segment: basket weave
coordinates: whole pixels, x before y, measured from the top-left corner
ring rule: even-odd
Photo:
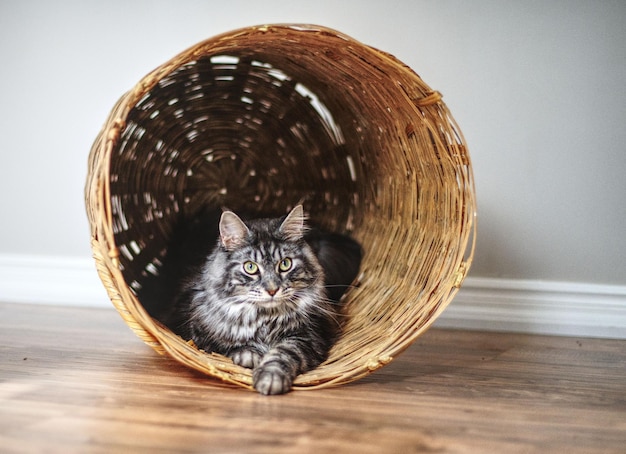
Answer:
[[[363,244],[365,251],[358,286],[346,294],[347,323],[343,334],[322,366],[296,378],[294,389],[336,385],[356,380],[388,363],[411,344],[435,320],[457,292],[471,264],[475,240],[475,199],[470,160],[461,134],[438,92],[432,90],[410,69],[395,58],[330,29],[318,26],[275,25],[245,28],[211,38],[188,49],[148,74],[117,102],[91,150],[86,188],[86,203],[97,270],[110,298],[128,325],[149,345],[190,367],[230,383],[251,387],[251,373],[219,355],[201,352],[153,320],[135,295],[148,275],[158,274],[174,223],[208,205],[236,210],[284,213],[302,199],[310,218],[327,229],[350,234]]]

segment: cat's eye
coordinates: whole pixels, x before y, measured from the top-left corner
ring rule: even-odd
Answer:
[[[258,273],[259,269],[257,264],[255,262],[251,261],[247,261],[243,264],[243,268],[246,273],[250,275],[254,275],[254,274]]]
[[[292,260],[289,258],[283,258],[279,264],[279,269],[281,272],[285,272],[292,268]]]

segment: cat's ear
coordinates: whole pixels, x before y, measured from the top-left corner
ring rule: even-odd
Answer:
[[[302,205],[298,205],[292,209],[280,226],[280,230],[287,240],[296,241],[302,238],[305,230],[305,225],[304,223],[305,219]]]
[[[221,216],[219,227],[220,233],[220,239],[224,247],[228,250],[232,250],[241,245],[244,244],[246,238],[249,233],[249,229],[237,215],[231,211],[224,211]]]

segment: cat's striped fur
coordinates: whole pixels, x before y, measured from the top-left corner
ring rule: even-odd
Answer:
[[[340,324],[338,298],[356,276],[361,256],[360,247],[347,237],[310,235],[305,225],[302,206],[296,206],[286,217],[243,221],[234,212],[226,211],[221,215],[217,244],[196,271],[184,279],[181,291],[176,299],[175,311],[169,322],[173,329],[205,351],[217,352],[230,357],[236,364],[253,369],[253,385],[261,394],[281,394],[289,391],[296,376],[317,366],[324,361],[337,336]],[[339,293],[335,292],[330,300],[327,291],[329,280],[344,286]],[[322,265],[319,258],[323,259],[325,264],[339,260],[341,269],[335,271]],[[351,255],[340,256],[343,242],[349,242]],[[346,271],[348,261],[349,276],[341,277],[342,283],[331,275]]]

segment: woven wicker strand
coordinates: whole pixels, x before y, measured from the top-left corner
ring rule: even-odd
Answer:
[[[296,378],[294,389],[310,389],[347,383],[361,378],[392,361],[432,324],[458,291],[471,265],[475,242],[475,196],[470,159],[460,131],[438,92],[429,88],[410,68],[391,56],[326,27],[306,25],[267,25],[240,29],[204,41],[179,54],[147,75],[117,102],[91,150],[86,188],[86,204],[97,271],[113,304],[130,328],[156,351],[224,382],[251,388],[251,373],[219,355],[200,351],[149,317],[146,301],[139,301],[136,294],[150,276],[158,275],[174,224],[207,206],[281,214],[302,200],[310,218],[327,229],[352,234],[366,249],[361,274],[345,298],[347,319],[344,331],[325,364]]]

